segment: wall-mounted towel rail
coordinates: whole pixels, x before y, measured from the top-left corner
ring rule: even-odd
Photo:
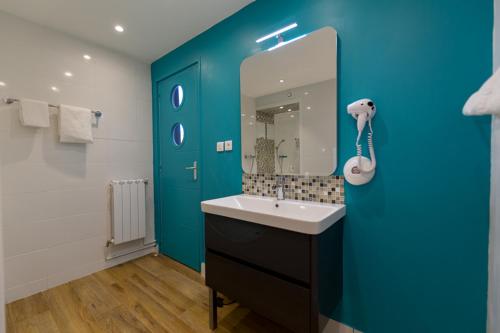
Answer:
[[[11,104],[17,102],[19,102],[19,99],[11,98],[4,98],[3,101],[6,104]],[[93,109],[92,113],[96,118],[100,118],[102,116],[102,112],[100,111],[94,111]],[[57,105],[49,104],[49,107],[55,108],[59,108],[58,107]]]

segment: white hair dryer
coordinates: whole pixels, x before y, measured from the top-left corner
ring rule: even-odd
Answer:
[[[348,114],[352,115],[357,121],[358,136],[356,142],[357,156],[350,158],[346,163],[344,167],[344,174],[345,178],[350,184],[357,185],[362,185],[368,183],[374,177],[376,165],[376,160],[373,142],[373,132],[371,122],[376,113],[376,107],[372,100],[368,99],[361,99],[348,105],[347,110]],[[370,154],[370,159],[366,157],[362,156],[362,146],[360,143],[361,136],[367,122],[369,126],[368,141],[369,152]]]

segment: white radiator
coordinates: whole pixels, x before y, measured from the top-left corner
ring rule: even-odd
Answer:
[[[147,179],[138,179],[136,180],[116,180],[111,182],[112,188],[112,224],[113,244],[119,244],[130,241],[143,238],[145,237],[146,221],[146,189]]]

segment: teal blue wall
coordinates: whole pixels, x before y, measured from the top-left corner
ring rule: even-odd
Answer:
[[[241,192],[239,66],[243,59],[261,50],[255,39],[295,20],[300,26],[291,37],[329,25],[337,29],[339,37],[339,166],[336,173],[340,174],[345,161],[354,154],[355,122],[344,113],[347,103],[362,97],[373,98],[379,107],[374,126],[378,165],[375,180],[363,187],[346,186],[347,217],[345,222],[344,293],[342,304],[331,317],[369,333],[426,333],[430,332],[471,333],[485,332],[486,318],[490,124],[489,118],[465,118],[460,113],[465,99],[490,75],[492,63],[493,0],[303,0],[263,1],[259,0],[152,64],[153,88],[157,80],[196,60],[201,60],[202,150],[202,189],[205,200]],[[216,154],[215,142],[230,138],[234,140],[234,152]]]

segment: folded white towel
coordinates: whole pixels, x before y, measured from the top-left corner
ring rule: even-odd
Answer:
[[[92,115],[91,110],[74,106],[60,105],[59,120],[59,126],[60,142],[65,143],[93,143],[92,126]]]
[[[500,68],[484,83],[480,89],[471,96],[469,98],[463,108],[463,114],[468,116],[475,115],[483,115],[500,114]]]
[[[50,126],[49,118],[49,114],[48,103],[41,101],[26,99],[21,99],[19,103],[19,117],[21,124],[25,126],[46,128]]]

